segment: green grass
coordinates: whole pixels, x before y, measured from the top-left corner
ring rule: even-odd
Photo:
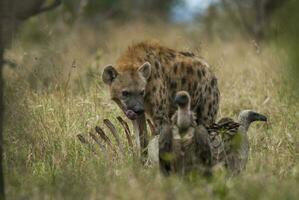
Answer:
[[[5,145],[4,163],[7,199],[167,199],[171,198],[182,199],[202,198],[207,199],[297,199],[299,194],[299,143],[298,134],[299,104],[293,91],[288,88],[288,64],[286,52],[270,44],[265,44],[258,48],[251,42],[238,38],[231,41],[223,41],[219,39],[212,41],[205,41],[205,37],[195,30],[185,31],[180,27],[156,24],[150,26],[138,23],[117,27],[110,24],[105,31],[92,29],[81,25],[70,29],[58,24],[50,28],[37,27],[35,31],[29,29],[36,21],[31,21],[16,38],[10,50],[6,52],[6,58],[18,64],[15,68],[5,67],[6,85],[5,99],[6,105],[4,141]],[[82,134],[86,136],[97,125],[103,126],[102,120],[107,117],[117,124],[115,117],[122,114],[114,103],[110,101],[108,92],[100,78],[100,72],[106,64],[113,63],[127,45],[134,41],[157,38],[164,44],[174,48],[194,51],[201,55],[210,63],[218,78],[221,92],[221,110],[218,117],[230,116],[235,118],[241,109],[253,109],[267,115],[270,121],[267,125],[255,123],[249,131],[251,147],[250,159],[246,171],[237,177],[226,179],[220,171],[211,179],[199,178],[189,181],[176,177],[163,178],[156,168],[145,168],[135,161],[128,149],[124,134],[121,135],[122,141],[126,146],[125,157],[116,159],[109,154],[103,154],[95,144],[89,147],[80,143],[75,135]],[[34,34],[45,36],[34,43]]]

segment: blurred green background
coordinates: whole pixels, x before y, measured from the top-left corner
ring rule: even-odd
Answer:
[[[294,0],[187,0],[164,0],[166,1],[152,0],[148,1],[144,0],[63,0],[61,5],[50,12],[45,13],[46,17],[41,20],[50,27],[59,22],[64,26],[75,27],[79,24],[84,24],[91,28],[107,31],[109,24],[128,24],[135,21],[142,21],[145,23],[162,23],[181,25],[183,29],[196,29],[205,34],[205,37],[211,40],[219,38],[226,40],[231,40],[237,35],[254,41],[259,45],[265,42],[268,44],[273,42],[279,48],[286,48],[289,52],[291,64],[290,65],[291,74],[295,74],[292,79],[296,79],[298,74],[297,65],[297,55],[298,11],[298,1]],[[34,26],[40,26],[40,20],[32,19],[26,22],[25,31],[33,40],[32,42],[41,42],[46,35]],[[18,10],[22,10],[23,14],[30,10],[30,6],[36,2],[42,5],[51,4],[52,0],[27,0],[22,3],[12,1],[8,7],[13,7],[14,13],[18,13]],[[59,35],[59,32],[54,33]]]
[[[145,199],[242,199],[297,199],[299,195],[299,124],[298,98],[299,58],[299,11],[299,0],[293,0],[61,0],[0,0],[0,48],[5,48],[3,69],[5,110],[4,125],[4,153],[3,164],[7,198],[12,199]],[[162,44],[174,49],[190,51],[203,58],[210,64],[217,77],[221,94],[221,107],[219,117],[236,117],[240,110],[253,109],[269,116],[268,125],[255,124],[249,131],[251,150],[250,157],[246,171],[238,177],[226,179],[223,173],[216,174],[212,180],[200,179],[189,182],[176,177],[164,179],[155,168],[144,168],[134,161],[122,130],[115,117],[122,114],[111,100],[107,89],[101,80],[100,75],[104,66],[115,61],[118,56],[132,43],[152,39],[157,40]],[[99,151],[99,147],[88,135],[96,125],[103,126],[103,118],[109,118],[116,124],[125,147],[125,156],[121,158],[108,157]],[[82,145],[77,138],[77,133],[87,137],[91,145]],[[48,9],[55,2],[62,2],[59,6]]]

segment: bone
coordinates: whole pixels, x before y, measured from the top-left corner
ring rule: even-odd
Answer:
[[[110,131],[114,137],[117,144],[121,152],[124,153],[124,149],[122,143],[121,143],[119,135],[115,127],[109,119],[104,119],[103,121],[104,123]]]
[[[111,147],[112,147],[111,141],[110,141],[109,137],[107,137],[105,133],[101,127],[97,126],[95,128],[96,131],[103,140]]]
[[[106,149],[106,147],[102,144],[100,140],[94,133],[90,132],[89,133],[90,137],[97,143],[102,151],[105,151]]]
[[[77,137],[82,144],[88,146],[88,147],[92,152],[96,154],[96,152],[94,148],[93,148],[91,144],[82,134],[78,134]]]
[[[90,144],[83,135],[79,134],[78,133],[77,137],[82,144],[88,144],[89,145]]]
[[[151,131],[151,136],[153,137],[157,135],[157,132],[156,134],[155,129],[153,123],[148,119],[147,118],[147,122]]]
[[[120,123],[125,131],[126,137],[128,141],[129,146],[132,148],[133,148],[133,144],[131,134],[131,132],[128,125],[126,121],[125,121],[119,116],[118,115],[117,119]]]

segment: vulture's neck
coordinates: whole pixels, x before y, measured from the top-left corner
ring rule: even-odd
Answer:
[[[239,117],[239,120],[238,120],[240,124],[239,130],[243,133],[246,134],[251,124],[251,121],[246,117]]]
[[[177,111],[177,125],[179,129],[183,131],[183,130],[187,130],[192,124],[192,119],[191,114],[192,114],[190,110],[189,106],[188,106],[184,108],[180,108],[180,106]]]

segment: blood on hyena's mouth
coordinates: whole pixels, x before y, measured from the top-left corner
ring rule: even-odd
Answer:
[[[131,120],[134,120],[138,118],[138,114],[132,110],[129,110],[125,111],[125,115]]]

